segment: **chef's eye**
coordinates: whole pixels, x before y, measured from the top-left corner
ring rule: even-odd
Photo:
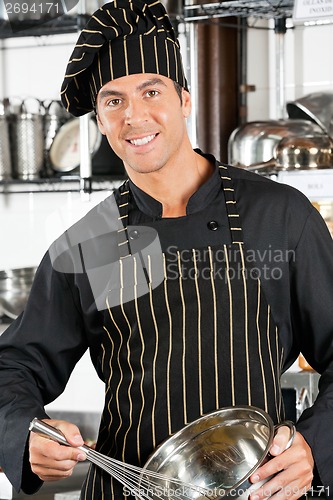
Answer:
[[[121,104],[121,99],[117,98],[115,98],[110,100],[105,104],[110,107],[114,107],[119,106],[120,102]]]
[[[160,93],[156,90],[148,90],[146,93],[148,97],[154,97],[158,95]]]

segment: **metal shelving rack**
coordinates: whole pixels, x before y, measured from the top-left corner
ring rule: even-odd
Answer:
[[[80,135],[85,139],[81,141],[81,161],[78,173],[66,176],[43,177],[29,181],[30,180],[11,179],[0,182],[0,194],[5,194],[29,192],[72,192],[79,191],[84,195],[93,191],[108,190],[112,190],[116,187],[124,180],[125,176],[110,175],[103,179],[92,175],[91,168],[91,159],[88,146],[89,142],[89,116],[80,117]],[[85,25],[90,17],[90,15],[85,13],[85,1],[81,0],[79,13],[75,15],[63,14],[48,21],[46,18],[38,20],[29,19],[21,20],[4,20],[0,21],[0,41],[6,39],[24,37],[33,37],[57,35],[73,33],[78,33]]]
[[[194,26],[194,21],[204,21],[205,19],[229,17],[233,16],[247,18],[285,19],[292,16],[294,0],[231,0],[216,2],[197,3],[196,0],[185,0],[180,17],[181,22],[189,24],[189,39],[193,39],[193,33],[190,28]],[[64,14],[52,20],[40,24],[30,20],[13,22],[5,21],[0,21],[0,40],[6,38],[30,36],[43,36],[78,32],[84,26],[90,16],[84,14],[83,4],[79,14],[73,16]],[[87,183],[83,180],[91,177],[89,161],[87,159],[81,166],[81,189],[87,192]],[[12,185],[2,183],[0,187],[0,192],[10,192],[14,189]],[[87,123],[85,123],[83,117],[81,125],[81,133],[83,137],[87,138]],[[193,72],[196,64],[190,64],[191,74],[189,80],[194,80]],[[86,151],[80,156],[84,159],[88,156]],[[52,187],[58,186],[60,183],[55,183]],[[89,140],[81,142],[89,144]],[[41,186],[38,186],[36,190],[40,190]],[[45,180],[40,181],[45,183]]]
[[[196,72],[197,62],[195,54],[197,53],[196,40],[196,24],[203,22],[209,22],[220,18],[233,17],[253,20],[254,25],[257,19],[265,19],[269,20],[274,19],[275,24],[276,42],[277,66],[277,83],[276,87],[277,97],[277,113],[283,117],[285,100],[284,91],[284,37],[286,30],[286,19],[293,17],[294,0],[229,0],[217,2],[215,1],[185,0],[182,21],[187,27],[187,51],[190,56],[190,63],[188,66],[188,80],[191,88],[193,108],[194,109],[198,106],[196,90]],[[197,145],[197,130],[193,112],[188,123],[192,143]]]
[[[62,192],[80,192],[82,189],[80,175],[70,175],[68,176],[43,178],[39,178],[34,180],[25,180],[13,179],[5,181],[0,181],[0,194],[8,195],[15,193],[36,193],[45,192],[49,193]],[[103,191],[107,190],[112,191],[120,185],[126,177],[118,175],[113,175],[111,176],[92,176],[90,180],[89,191],[93,192],[98,191]]]
[[[74,16],[65,14],[51,20],[42,22],[32,20],[12,21],[4,20],[0,21],[0,39],[5,39],[9,38],[45,36],[61,34],[76,33],[79,28],[84,26],[89,17],[86,15],[76,15]]]
[[[230,16],[241,17],[250,17],[266,19],[275,19],[292,17],[294,2],[293,0],[255,0],[251,1],[247,0],[230,0],[232,1],[212,2],[191,4],[186,4],[184,8],[184,22],[198,21],[211,18],[230,17]]]

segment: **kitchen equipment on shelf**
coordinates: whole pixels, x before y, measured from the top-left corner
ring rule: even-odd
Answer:
[[[274,150],[283,137],[290,136],[325,135],[319,125],[314,123],[309,120],[299,119],[288,119],[286,120],[278,120],[256,121],[246,123],[235,129],[230,136],[228,143],[228,162],[232,165],[242,167],[247,167],[254,164],[259,164],[271,160],[274,156]]]
[[[333,168],[333,142],[328,135],[307,135],[303,136],[287,136],[281,139],[279,143],[274,147],[273,158],[266,162],[255,164],[248,166],[248,170],[266,172],[277,172],[283,170],[305,170],[329,168]]]
[[[333,168],[333,142],[328,136],[322,135],[306,135],[301,137],[295,136],[288,136],[283,138],[276,147],[277,163],[277,167],[285,170],[294,169],[310,169]]]
[[[333,138],[333,92],[317,92],[311,93],[296,100],[287,103],[286,106],[289,117],[293,119],[308,119],[319,125],[326,134]]]
[[[43,104],[45,110],[44,117],[44,166],[46,171],[46,175],[52,175],[52,166],[50,158],[50,149],[55,137],[59,130],[65,123],[71,119],[71,115],[66,111],[62,104],[60,100],[51,100],[47,101],[44,101]]]
[[[24,310],[30,291],[36,270],[35,266],[34,267],[21,268],[0,271],[0,310],[2,315],[5,315],[12,319],[16,319],[20,313]]]
[[[3,0],[1,0],[0,3],[0,26],[2,22],[8,21],[8,17],[5,5],[5,1]]]
[[[24,180],[32,180],[39,177],[44,164],[44,144],[43,115],[44,109],[42,104],[37,98],[28,98],[21,101],[16,112],[12,113],[10,118],[11,126],[11,138],[12,162],[14,177]]]
[[[291,446],[295,433],[295,426],[288,421],[275,426],[268,414],[260,409],[251,406],[226,407],[208,414],[187,425],[160,445],[142,468],[125,463],[104,455],[84,445],[78,448],[86,453],[87,459],[106,471],[123,484],[127,491],[140,499],[167,499],[175,495],[181,499],[218,499],[229,496],[238,499],[247,499],[252,487],[257,488],[258,484],[252,485],[249,480],[251,474],[268,459],[268,453],[276,431],[282,425],[287,425],[290,430],[290,438],[287,447]],[[69,445],[64,436],[60,431],[35,418],[30,425],[30,430],[51,438],[65,445]]]
[[[80,118],[72,118],[61,126],[55,136],[50,147],[49,156],[52,168],[57,172],[70,172],[79,166],[80,162]],[[89,122],[89,130],[90,152],[93,156],[100,146],[102,134],[99,131],[95,118],[91,115]]]
[[[0,181],[9,179],[11,177],[12,167],[11,161],[10,142],[9,128],[8,115],[8,104],[6,99],[0,102]]]
[[[62,104],[60,100],[51,100],[49,101],[44,101],[43,104],[45,110],[44,117],[44,134],[45,142],[44,147],[47,152],[50,148],[55,136],[62,125],[71,119],[71,115],[66,111]]]

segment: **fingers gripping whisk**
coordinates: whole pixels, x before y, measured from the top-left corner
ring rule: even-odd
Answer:
[[[181,481],[180,479],[171,477],[137,466],[131,465],[100,453],[85,444],[76,448],[85,453],[88,461],[89,461],[108,473],[122,484],[128,493],[133,495],[140,500],[153,500],[173,497],[177,496],[179,500],[195,499],[200,500],[212,498],[220,495],[213,494],[213,491],[207,488]],[[61,431],[41,420],[34,418],[30,424],[29,430],[66,446],[71,446]]]

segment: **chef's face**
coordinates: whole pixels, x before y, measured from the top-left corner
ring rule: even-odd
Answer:
[[[140,173],[148,173],[157,171],[174,162],[181,157],[184,144],[188,145],[188,137],[186,127],[186,119],[189,115],[191,110],[191,102],[189,93],[183,89],[181,100],[177,93],[174,83],[171,79],[157,74],[136,74],[119,78],[109,82],[100,89],[97,98],[97,114],[100,131],[106,136],[114,152],[123,160],[127,171],[130,177],[132,171]]]

